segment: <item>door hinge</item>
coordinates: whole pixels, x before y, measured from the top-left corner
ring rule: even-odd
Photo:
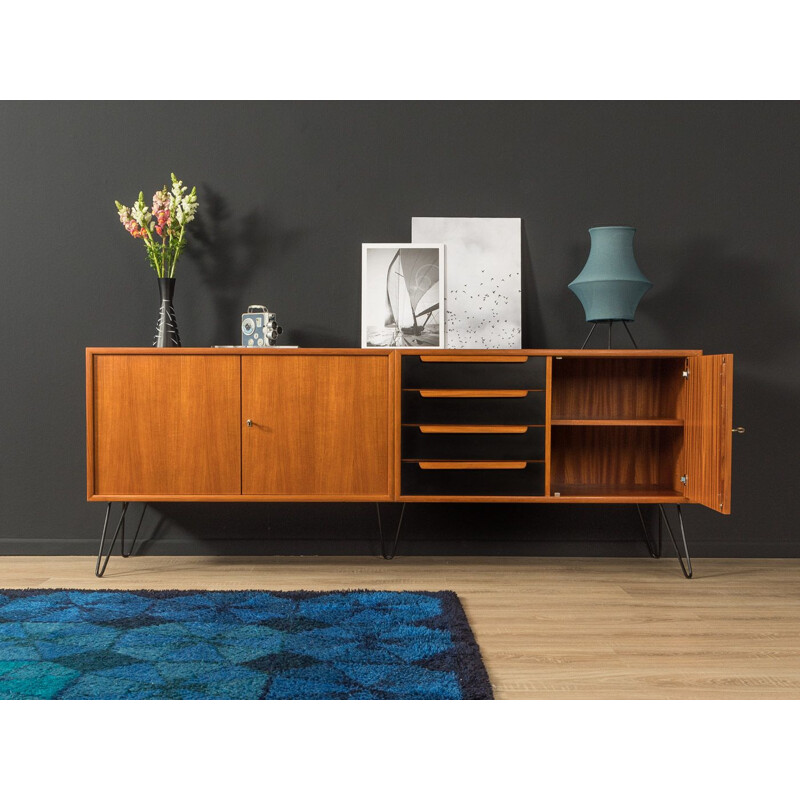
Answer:
[[[682,377],[685,379],[688,379],[690,374],[689,370],[688,369],[684,369],[682,373]]]
[[[685,474],[680,477],[680,482],[685,485],[687,485],[688,481],[687,475]]]

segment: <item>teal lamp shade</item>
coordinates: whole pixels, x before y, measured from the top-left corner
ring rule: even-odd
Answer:
[[[636,309],[644,294],[651,288],[652,284],[640,271],[633,254],[633,239],[636,228],[625,226],[590,227],[591,247],[589,257],[582,271],[569,285],[584,307],[587,322],[610,321],[633,321]]]

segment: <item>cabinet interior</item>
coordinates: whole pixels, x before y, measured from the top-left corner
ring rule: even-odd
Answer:
[[[639,420],[669,419],[683,421],[684,358],[608,358],[588,357],[584,358],[554,358],[552,368],[552,418],[554,423],[563,420],[596,420],[600,419]]]
[[[551,443],[550,475],[552,495],[575,496],[670,495],[682,495],[685,400],[684,358],[606,358],[554,358],[552,370]]]

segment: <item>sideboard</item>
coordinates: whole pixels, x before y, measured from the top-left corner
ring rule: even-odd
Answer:
[[[436,350],[190,348],[87,348],[86,355],[87,500],[108,503],[101,541],[102,556],[112,502],[123,503],[111,548],[121,530],[124,548],[124,516],[129,502],[416,502],[619,503],[659,505],[658,545],[645,535],[652,555],[659,556],[662,519],[679,549],[663,505],[675,504],[690,578],[681,503],[701,504],[723,514],[730,514],[732,355],[704,355],[697,350]]]

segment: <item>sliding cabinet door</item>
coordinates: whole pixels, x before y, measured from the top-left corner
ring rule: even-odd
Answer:
[[[165,355],[135,355],[109,354],[94,356],[92,364],[92,413],[89,423],[89,495],[122,497],[199,496],[240,493],[239,356]]]
[[[242,403],[243,495],[270,495],[277,499],[391,499],[391,424],[393,417],[393,398],[390,393],[392,360],[388,352],[364,355],[258,355],[242,357]]]

